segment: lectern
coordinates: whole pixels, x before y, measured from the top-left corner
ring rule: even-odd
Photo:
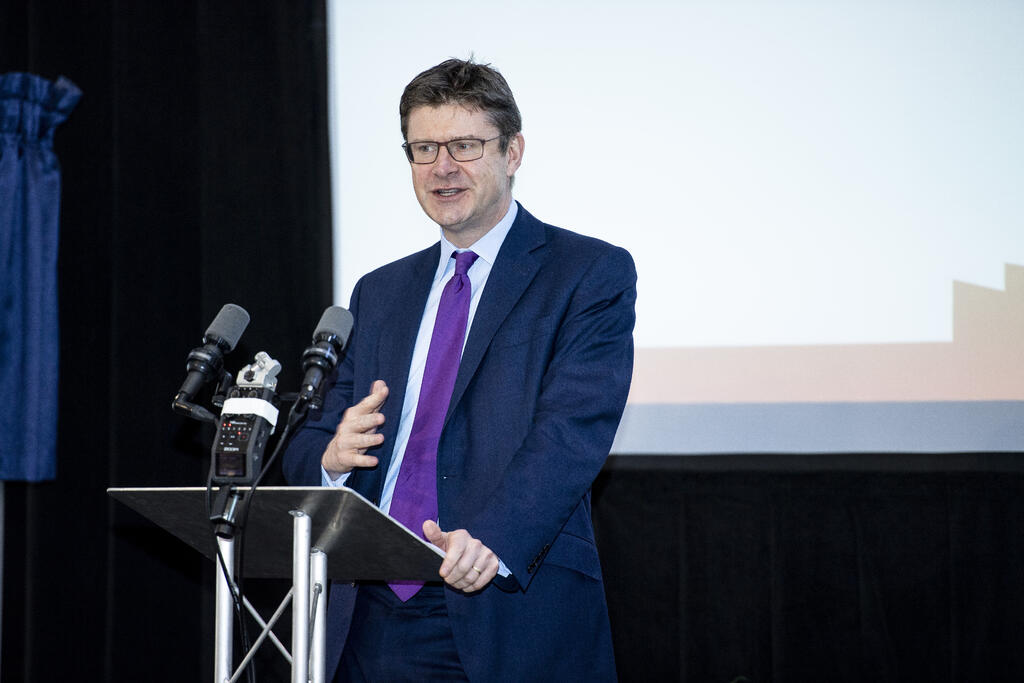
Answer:
[[[383,580],[436,581],[444,554],[439,549],[427,543],[351,489],[315,487],[260,487],[251,498],[248,487],[237,487],[249,506],[244,533],[246,550],[240,575],[251,578],[292,578],[292,588],[270,620],[265,622],[246,600],[246,607],[264,630],[232,674],[233,618],[232,577],[217,570],[216,601],[215,683],[234,681],[239,677],[258,647],[269,637],[292,665],[292,683],[323,683],[327,581]],[[109,488],[108,493],[215,561],[218,544],[229,572],[234,564],[233,539],[214,537],[206,503],[206,488]],[[290,654],[271,631],[290,600],[292,609],[292,645]]]

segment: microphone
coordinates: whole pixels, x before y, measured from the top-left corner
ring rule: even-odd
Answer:
[[[187,375],[172,403],[172,409],[177,412],[204,420],[217,420],[208,411],[190,402],[204,385],[218,377],[222,373],[224,355],[234,349],[250,320],[249,314],[239,306],[230,303],[223,306],[204,334],[203,346],[192,350],[187,359]]]
[[[321,389],[324,378],[335,369],[353,327],[353,317],[349,311],[341,307],[331,306],[325,310],[313,335],[313,344],[303,352],[302,361],[304,376],[298,396],[292,408],[291,415],[296,418],[304,416],[309,408],[318,409],[322,406],[323,399]]]

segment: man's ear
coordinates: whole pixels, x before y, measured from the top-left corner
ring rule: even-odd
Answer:
[[[511,138],[506,152],[507,158],[507,176],[511,178],[521,165],[525,146],[525,140],[521,132]]]

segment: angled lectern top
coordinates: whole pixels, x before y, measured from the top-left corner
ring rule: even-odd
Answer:
[[[327,555],[328,576],[335,581],[381,580],[440,581],[438,572],[444,556],[443,552],[422,540],[351,489],[318,487],[259,487],[252,499],[244,532],[245,546],[241,576],[255,578],[286,578],[292,576],[292,511],[303,511],[312,521],[311,543]],[[215,542],[206,505],[206,489],[202,487],[180,488],[109,488],[108,494],[171,533],[211,559],[215,556]],[[249,487],[237,487],[249,501]]]

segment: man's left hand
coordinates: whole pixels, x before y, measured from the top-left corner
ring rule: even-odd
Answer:
[[[464,529],[445,532],[433,521],[428,520],[423,523],[423,530],[427,540],[442,550],[446,552],[446,557],[441,566],[439,573],[446,583],[457,589],[468,593],[482,590],[497,574],[499,563],[497,556],[479,540],[473,537]]]

